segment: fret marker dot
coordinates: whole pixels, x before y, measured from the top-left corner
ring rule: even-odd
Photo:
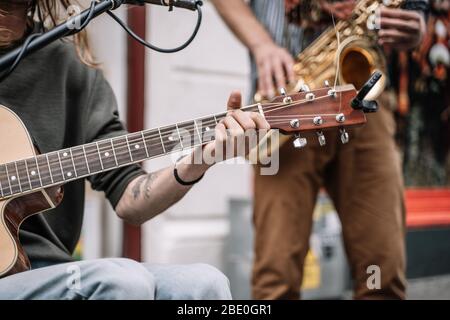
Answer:
[[[105,157],[109,157],[110,153],[109,155],[109,152],[105,152],[104,156],[105,154]]]
[[[135,149],[139,149],[140,148],[139,144],[136,144],[135,147]]]
[[[63,154],[64,157],[67,157],[68,155],[67,151],[66,153],[65,151]]]
[[[71,171],[70,173],[69,171],[67,174],[68,177],[71,177],[72,175]]]
[[[211,130],[210,127],[206,127],[205,130],[207,132]]]
[[[174,141],[175,140],[174,137],[171,136],[167,139],[170,141]]]
[[[36,172],[34,170],[30,172],[32,176],[36,175]]]
[[[11,176],[11,180],[14,181],[16,180],[16,177],[15,176]]]

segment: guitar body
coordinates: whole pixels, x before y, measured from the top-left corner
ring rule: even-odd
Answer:
[[[32,215],[51,209],[58,205],[62,200],[63,192],[61,187],[52,187],[47,189],[24,195],[0,201],[0,278],[12,274],[25,271],[30,269],[30,263],[26,254],[19,241],[19,229],[22,222]],[[0,164],[2,164],[37,155],[29,134],[23,123],[14,112],[3,106],[0,106],[0,151]]]

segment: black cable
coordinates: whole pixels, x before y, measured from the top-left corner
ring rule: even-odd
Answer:
[[[79,28],[74,29],[73,32],[69,33],[69,35],[72,35],[81,31],[86,28],[89,23],[90,23],[94,16],[96,1],[91,1],[91,4],[89,10],[88,15],[84,21],[82,23]]]
[[[118,17],[111,11],[105,12],[112,17],[131,37],[146,47],[158,52],[163,53],[173,53],[178,52],[184,49],[191,44],[197,35],[201,25],[202,21],[202,10],[201,12],[202,1],[196,1],[196,5],[198,16],[197,22],[194,31],[188,40],[182,45],[178,47],[171,49],[165,49],[157,47],[151,44],[140,37],[135,33]]]
[[[184,49],[191,44],[197,35],[201,25],[202,21],[202,15],[201,6],[204,4],[200,0],[195,3],[197,9],[198,17],[196,25],[194,31],[188,40],[182,45],[178,47],[171,49],[165,49],[157,47],[147,42],[136,34],[119,18],[115,14],[110,11],[106,11],[130,36],[143,45],[149,48],[158,52],[165,53],[173,53],[178,52]],[[0,75],[0,82],[7,78],[16,68],[19,64],[25,55],[31,42],[36,38],[42,35],[42,33],[35,33],[27,37],[22,46],[21,50],[14,61],[10,68]],[[96,5],[96,1],[91,1],[90,9],[87,16],[82,23],[81,26],[72,32],[67,35],[72,35],[84,29],[90,22],[94,16],[94,10]]]
[[[31,42],[36,38],[42,35],[42,33],[34,33],[27,37],[22,46],[21,50],[14,61],[10,68],[0,75],[0,82],[1,82],[5,79],[14,71],[21,61],[25,55]],[[93,1],[92,0],[88,15],[79,28],[73,32],[68,35],[70,35],[74,33],[84,29],[89,23],[93,18],[94,11],[96,3],[97,2]]]
[[[79,31],[83,30],[90,22],[93,19],[94,11],[96,5],[96,1],[92,1],[90,7],[88,15],[82,25],[80,26]]]
[[[33,39],[41,35],[41,33],[36,33],[29,36],[28,36],[24,43],[20,52],[17,56],[15,60],[9,69],[4,72],[0,77],[0,82],[2,81],[10,75],[16,68],[22,59],[26,52],[29,45]]]

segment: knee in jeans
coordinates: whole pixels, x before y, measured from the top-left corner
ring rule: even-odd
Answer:
[[[206,264],[196,264],[191,267],[195,269],[196,277],[193,278],[194,283],[192,284],[192,288],[196,288],[193,293],[195,295],[194,299],[231,299],[230,286],[228,278],[224,275],[221,271],[214,267]]]
[[[155,287],[155,281],[153,275],[146,270],[141,264],[135,261],[127,259],[104,259],[97,265],[98,271],[97,279],[93,294],[95,298],[138,300],[150,300],[154,299]]]

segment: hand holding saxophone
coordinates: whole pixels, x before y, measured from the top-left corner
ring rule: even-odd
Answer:
[[[325,0],[319,0],[319,3],[323,11],[324,11],[340,20],[344,20],[350,18],[354,9],[356,4],[356,0],[345,0],[338,2],[332,2]]]
[[[400,50],[409,50],[418,46],[422,40],[425,33],[426,28],[424,19],[422,15],[416,11],[412,11],[400,9],[395,9],[384,7],[380,8],[380,19],[379,44],[386,48]]]
[[[258,89],[263,97],[272,98],[276,95],[278,88],[282,88],[288,86],[286,85],[295,81],[294,76],[293,67],[295,62],[293,57],[286,49],[276,45],[273,41],[270,40],[251,49],[252,55],[254,56],[258,71]]]

